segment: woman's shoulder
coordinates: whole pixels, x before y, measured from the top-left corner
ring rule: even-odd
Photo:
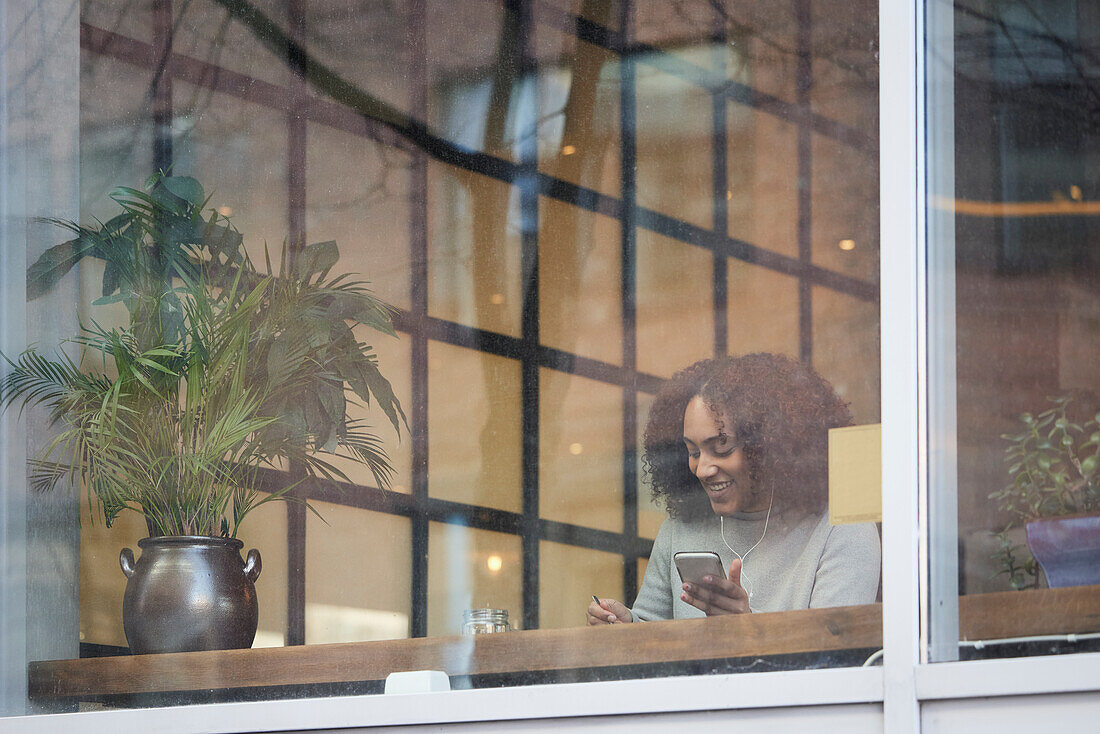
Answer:
[[[828,529],[826,545],[833,552],[838,552],[856,556],[864,556],[877,563],[881,553],[881,538],[878,526],[874,523],[849,523],[833,525],[829,524],[827,514],[823,521]]]
[[[821,543],[829,545],[860,546],[873,546],[878,547],[880,543],[880,536],[877,525],[873,523],[854,523],[832,524],[827,509],[824,513],[803,515],[788,522],[792,530],[799,528],[810,536],[818,538]]]

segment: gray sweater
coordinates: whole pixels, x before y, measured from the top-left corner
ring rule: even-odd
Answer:
[[[880,577],[881,549],[878,532],[874,524],[830,525],[827,515],[791,518],[773,513],[764,534],[766,512],[735,513],[724,520],[724,544],[720,530],[720,518],[715,515],[694,522],[666,519],[660,527],[632,614],[636,620],[680,619],[705,616],[702,611],[680,600],[682,583],[672,561],[673,553],[680,551],[713,551],[718,553],[726,570],[736,556],[726,547],[726,543],[745,557],[741,584],[750,594],[750,609],[755,612],[765,612],[871,603],[875,601]]]

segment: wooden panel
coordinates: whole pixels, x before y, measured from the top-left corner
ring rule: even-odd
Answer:
[[[423,669],[443,670],[452,675],[570,669],[876,647],[881,644],[881,605],[861,606],[589,628],[523,631],[504,634],[224,651],[114,657],[30,663],[29,694],[35,698],[73,697],[379,680],[392,672]]]
[[[34,662],[29,665],[29,692],[36,699],[93,697],[126,694],[236,689],[381,680],[392,672],[422,669],[443,670],[452,675],[474,675],[733,658],[848,649],[881,647],[881,604],[873,605],[602,627],[527,631],[504,634],[257,649]],[[964,640],[991,639],[1025,635],[1100,632],[1100,587],[1072,588],[964,596],[960,598],[960,631]]]
[[[1096,632],[1100,631],[1100,586],[1091,586],[1004,592],[965,596],[959,598],[959,627],[961,640],[986,640],[1021,636]]]

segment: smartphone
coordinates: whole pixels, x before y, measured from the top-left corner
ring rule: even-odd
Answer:
[[[680,576],[682,583],[701,583],[704,576],[710,575],[720,578],[725,578],[726,574],[718,554],[710,551],[683,551],[674,554],[673,559]]]

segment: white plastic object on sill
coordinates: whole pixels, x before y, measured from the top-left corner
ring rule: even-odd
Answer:
[[[434,670],[420,670],[391,673],[387,676],[384,690],[385,694],[404,694],[449,691],[450,687],[449,677],[445,672]]]

